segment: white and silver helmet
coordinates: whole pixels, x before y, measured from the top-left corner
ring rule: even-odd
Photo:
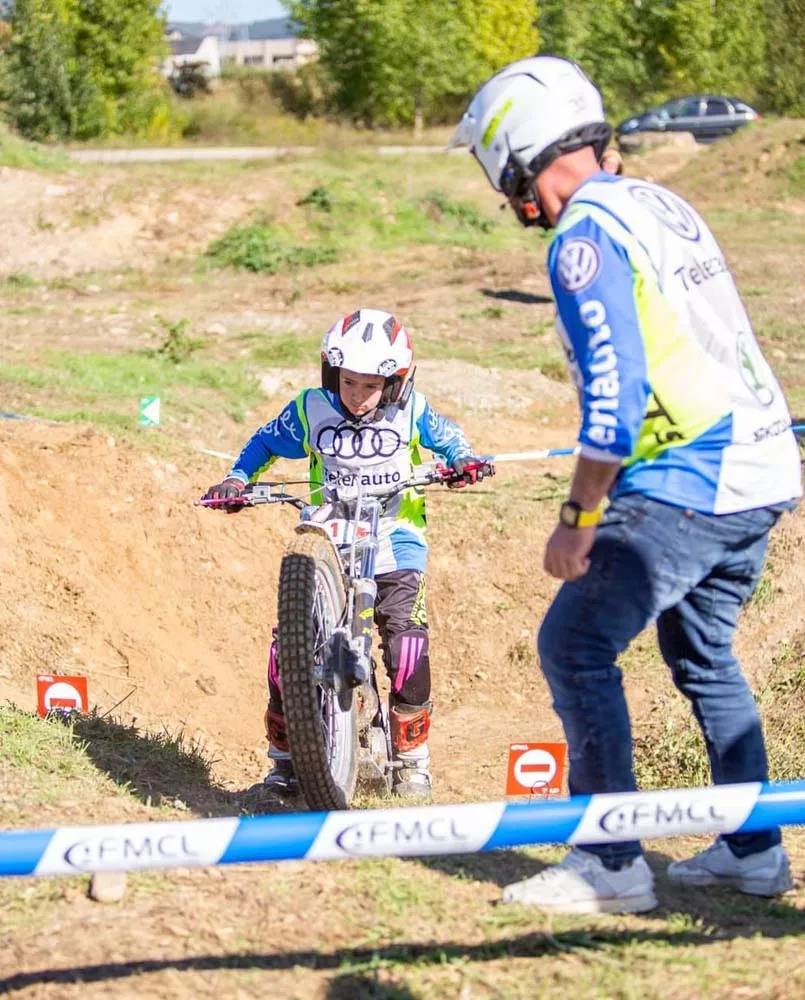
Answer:
[[[406,328],[390,312],[374,309],[360,309],[337,321],[325,335],[321,347],[322,387],[337,394],[339,390],[338,369],[343,368],[360,374],[384,376],[386,380],[380,407],[393,404],[404,408],[413,390],[414,356],[413,342]]]
[[[450,147],[466,145],[482,166],[492,186],[510,198],[523,196],[539,174],[559,156],[590,144],[599,160],[612,133],[606,121],[601,93],[575,62],[553,56],[536,56],[513,62],[484,83],[472,99],[450,142]],[[524,224],[534,224],[538,219],[520,218]]]

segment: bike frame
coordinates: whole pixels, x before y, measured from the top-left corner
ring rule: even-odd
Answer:
[[[297,496],[285,493],[286,482],[257,482],[238,497],[197,501],[202,506],[228,509],[288,502],[301,512],[301,521],[296,530],[321,532],[336,549],[348,579],[346,624],[335,632],[348,639],[346,651],[339,645],[339,653],[333,657],[339,663],[334,676],[323,675],[322,680],[337,691],[367,683],[371,677],[371,652],[377,587],[375,576],[380,520],[385,506],[392,498],[409,489],[422,489],[428,485],[458,483],[462,478],[454,470],[437,463],[431,466],[420,467],[418,475],[396,485],[393,490],[381,493],[365,493],[359,475],[356,496],[340,498],[335,490],[322,504],[314,505]],[[336,545],[323,525],[334,517],[321,517],[322,509],[342,509],[346,515],[342,519],[353,528],[348,553],[343,552],[346,546]],[[466,471],[489,469],[488,463],[481,461],[464,467]],[[358,528],[362,522],[368,522],[369,532],[361,539]]]

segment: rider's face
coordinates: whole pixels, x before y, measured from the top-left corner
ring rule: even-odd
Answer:
[[[363,416],[372,411],[379,405],[385,384],[384,376],[362,374],[339,368],[339,393],[341,401],[348,411],[356,416]]]

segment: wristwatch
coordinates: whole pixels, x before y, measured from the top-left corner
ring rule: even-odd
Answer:
[[[566,526],[574,529],[595,526],[601,521],[603,510],[603,504],[599,505],[594,511],[585,511],[577,501],[569,500],[563,503],[560,508],[559,518],[561,523]]]

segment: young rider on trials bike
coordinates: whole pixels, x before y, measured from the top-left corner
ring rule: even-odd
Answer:
[[[321,351],[322,387],[305,389],[249,440],[224,481],[208,490],[204,500],[235,499],[277,458],[308,459],[314,503],[342,497],[359,488],[381,493],[411,478],[420,462],[419,445],[429,448],[461,476],[454,485],[474,483],[493,470],[478,460],[460,427],[431,408],[424,396],[414,390],[414,350],[409,333],[389,312],[363,308],[339,320],[324,337]],[[425,505],[421,490],[406,489],[390,499],[381,516],[376,566],[377,595],[373,615],[380,632],[383,661],[391,682],[390,721],[394,764],[392,792],[430,801],[432,785],[428,739],[432,711],[430,664],[424,578],[427,555]],[[266,788],[284,794],[296,793],[297,787],[283,711],[280,661],[277,669],[269,670],[269,703],[265,716],[269,757],[275,765],[264,781]]]

